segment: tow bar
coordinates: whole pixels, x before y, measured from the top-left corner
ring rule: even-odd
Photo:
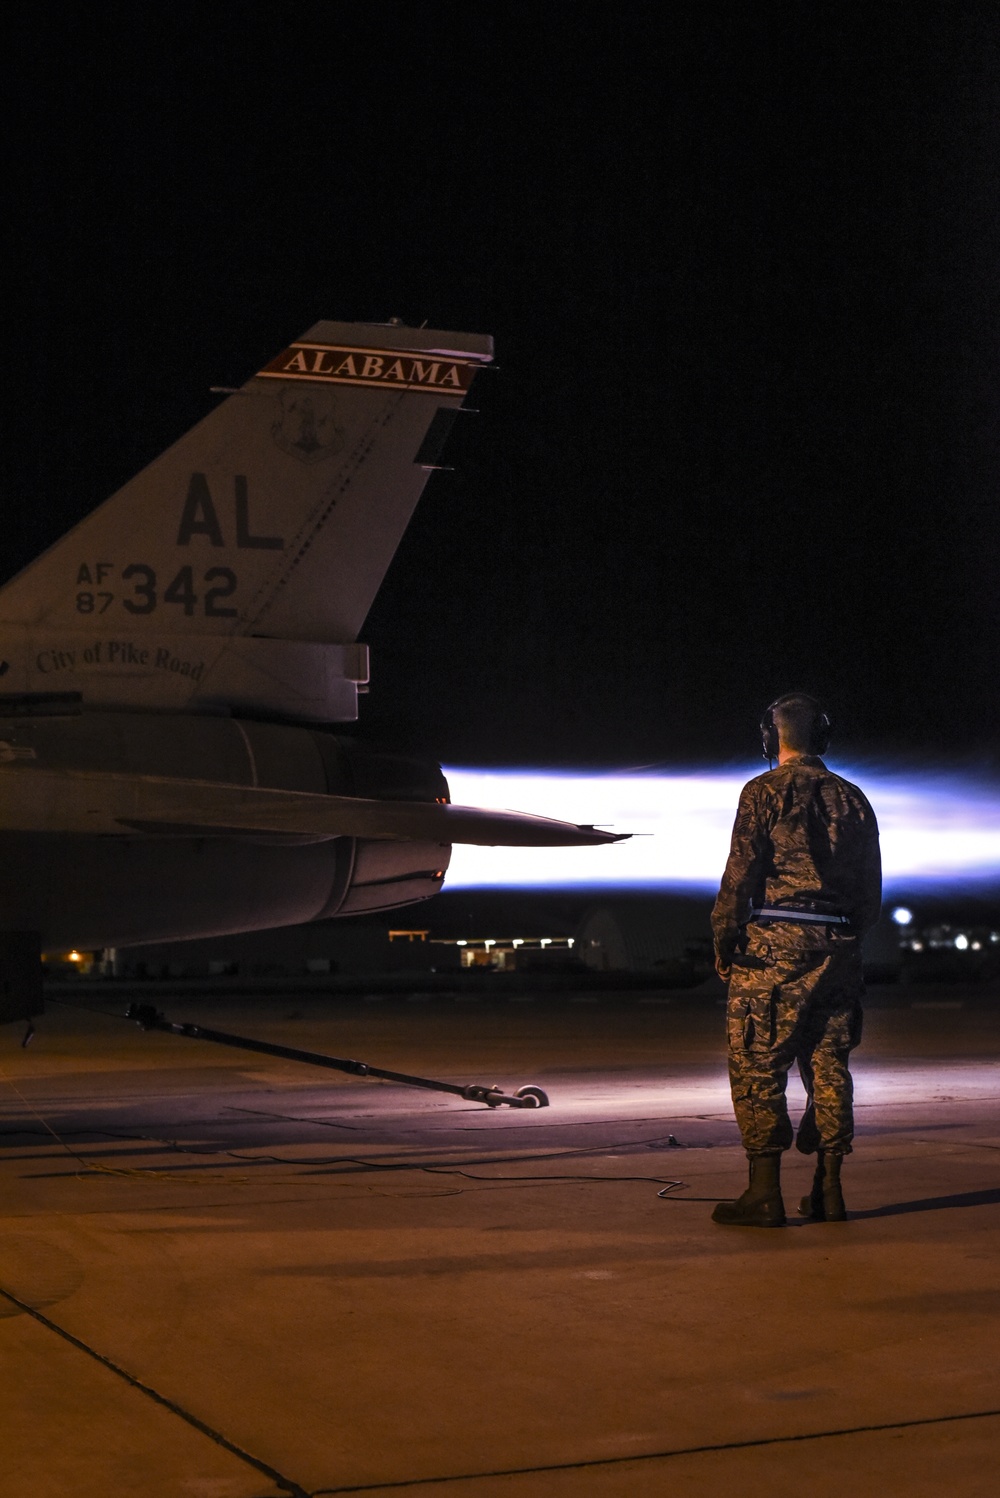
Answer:
[[[357,1060],[336,1057],[235,1035],[194,1024],[171,1022],[151,1004],[131,1004],[125,1017],[134,1021],[144,1030],[158,1030],[192,1039],[197,1039],[335,1070],[359,1077],[372,1077],[424,1089],[448,1093],[468,1101],[482,1103],[491,1108],[505,1105],[515,1108],[538,1108],[550,1105],[547,1093],[535,1086],[525,1086],[508,1096],[497,1086],[488,1087],[480,1084],[459,1085],[388,1070]]]

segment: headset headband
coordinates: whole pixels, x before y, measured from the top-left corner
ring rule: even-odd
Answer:
[[[782,695],[770,704],[762,716],[760,723],[763,756],[771,762],[779,757],[779,737],[774,715],[776,709],[792,703],[807,704],[813,711],[813,720],[810,730],[810,752],[821,755],[825,752],[829,744],[832,726],[829,717],[819,702],[809,694],[801,692],[791,692]]]

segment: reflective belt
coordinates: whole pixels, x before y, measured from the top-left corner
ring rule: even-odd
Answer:
[[[831,925],[850,925],[849,918],[841,914],[820,913],[813,911],[796,910],[791,908],[765,906],[758,908],[752,908],[751,915],[754,921],[772,920]]]

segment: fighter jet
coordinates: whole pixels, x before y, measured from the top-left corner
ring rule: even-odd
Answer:
[[[7,952],[5,1013],[16,1018],[30,1010],[24,976],[38,950],[112,947],[240,932],[389,909],[426,898],[442,888],[453,842],[524,846],[593,845],[615,841],[614,833],[525,814],[454,806],[438,764],[378,749],[341,729],[358,718],[358,697],[368,683],[368,652],[357,635],[475,375],[493,359],[490,337],[384,325],[319,322],[0,590],[0,947]]]

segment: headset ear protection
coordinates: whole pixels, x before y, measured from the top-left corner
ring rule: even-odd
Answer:
[[[770,762],[776,760],[779,754],[779,736],[774,717],[774,710],[790,702],[808,703],[813,709],[813,720],[810,730],[810,752],[822,756],[828,748],[832,729],[830,718],[817,700],[805,693],[788,693],[777,699],[765,710],[760,722],[763,756]]]

